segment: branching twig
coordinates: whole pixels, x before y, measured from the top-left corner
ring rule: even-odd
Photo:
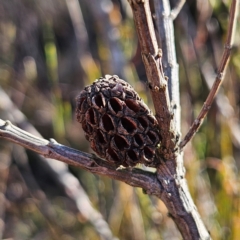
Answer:
[[[204,104],[198,116],[193,123],[190,129],[182,141],[181,140],[180,147],[181,149],[189,142],[200,127],[210,108],[212,104],[214,98],[217,93],[222,82],[229,58],[232,47],[233,40],[235,28],[239,6],[239,0],[233,0],[231,5],[230,12],[229,22],[228,27],[227,38],[224,50],[220,64],[217,71],[217,75],[214,83]]]

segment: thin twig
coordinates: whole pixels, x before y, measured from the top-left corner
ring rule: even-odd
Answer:
[[[239,146],[240,148],[240,123],[237,117],[236,118],[236,113],[230,103],[228,98],[224,92],[220,91],[216,97],[216,103],[220,113],[227,120],[226,122],[234,139],[235,145]],[[210,78],[214,75],[214,70],[210,62],[205,62],[205,64],[201,66],[200,64],[199,68],[201,69],[201,73],[203,74],[205,81],[209,89],[211,88],[210,84],[212,83],[212,79]]]
[[[110,178],[122,181],[134,187],[138,187],[143,188],[146,193],[160,197],[161,195],[162,188],[156,177],[154,173],[149,172],[138,169],[128,170],[130,169],[122,169],[116,170],[115,166],[114,166],[92,154],[85,153],[58,143],[53,139],[49,141],[45,139],[37,137],[15,126],[9,121],[4,121],[0,118],[0,138],[4,138],[10,141],[22,146],[35,152],[45,157],[61,161],[74,166],[79,167],[88,171],[95,174],[106,176],[110,177]]]
[[[199,67],[199,73],[203,81],[205,81],[209,90],[210,91],[214,81],[213,77],[215,73],[211,62],[207,61],[201,62],[200,53],[202,49],[197,48],[194,41],[195,31],[192,30],[196,28],[193,19],[191,19],[190,13],[188,8],[185,8],[180,17],[180,22],[185,32],[188,36],[188,41],[191,42],[191,45],[195,53],[197,62]],[[230,104],[228,97],[224,93],[223,91],[219,91],[216,97],[216,103],[218,108],[220,112],[224,118],[228,119],[227,123],[230,130],[236,146],[240,147],[240,125],[233,108]],[[212,33],[213,29],[209,29],[210,38],[214,38],[214,42],[218,41],[217,42],[217,46],[213,47],[215,50],[221,46],[220,39],[216,39],[216,35],[215,38]],[[187,80],[189,86],[189,77],[187,72],[187,68],[185,62],[185,57],[187,56],[182,54],[180,57],[183,60],[183,64],[185,69]],[[218,62],[221,57],[217,51],[214,51],[215,57],[214,55],[215,62]],[[183,16],[188,16],[189,22],[184,24]],[[191,91],[189,88],[190,94],[191,95]],[[191,99],[194,96],[190,96]]]
[[[176,6],[175,5],[174,9],[171,10],[171,14],[170,15],[172,19],[172,20],[176,20],[175,19],[178,15],[186,1],[187,0],[178,0]]]
[[[194,135],[198,130],[199,129],[211,106],[214,98],[218,91],[223,79],[224,75],[229,59],[233,41],[237,16],[239,5],[239,0],[233,0],[231,5],[227,36],[226,44],[225,45],[224,50],[220,64],[217,71],[217,75],[214,83],[205,102],[202,107],[202,108],[198,116],[195,120],[190,128],[190,129],[184,138],[181,142],[179,146],[181,149],[191,140]]]

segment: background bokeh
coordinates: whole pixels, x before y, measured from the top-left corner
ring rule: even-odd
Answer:
[[[83,87],[105,74],[115,74],[132,84],[151,109],[152,105],[147,88],[145,71],[142,61],[130,8],[127,0],[0,0],[0,119],[9,119],[18,126],[34,134],[41,134],[45,139],[53,138],[61,143],[86,152],[92,152],[74,115],[76,96]],[[21,240],[26,239],[59,239],[63,240],[82,239],[111,239],[115,238],[130,240],[179,239],[181,238],[163,203],[154,197],[144,194],[141,189],[135,189],[123,183],[100,177],[70,166],[64,167],[54,160],[45,160],[34,153],[1,139],[0,144],[0,238]],[[240,239],[240,183],[239,179],[240,153],[240,24],[238,24],[232,55],[222,87],[203,125],[192,141],[185,149],[185,159],[186,175],[191,193],[202,217],[213,239]],[[205,100],[212,82],[223,51],[226,37],[230,1],[203,0],[199,1],[187,0],[182,11],[175,21],[175,38],[180,74],[180,84],[182,119],[182,136],[186,133]],[[171,0],[172,7],[176,4],[177,0]]]

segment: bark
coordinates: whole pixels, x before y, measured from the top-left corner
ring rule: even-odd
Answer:
[[[150,10],[149,1],[129,1],[132,8],[135,23],[138,35],[145,67],[153,100],[156,113],[156,117],[158,121],[160,129],[160,134],[162,139],[160,148],[157,156],[159,164],[157,171],[157,177],[163,188],[161,199],[167,207],[170,215],[181,233],[184,239],[210,239],[210,236],[203,223],[190,195],[185,177],[185,170],[183,164],[183,157],[182,153],[178,148],[178,132],[180,127],[176,123],[179,117],[179,114],[173,116],[173,111],[170,102],[168,87],[170,90],[171,101],[174,98],[175,104],[179,104],[179,97],[173,98],[173,92],[179,92],[178,85],[176,87],[176,80],[178,82],[178,78],[173,78],[176,76],[170,68],[168,72],[172,83],[168,85],[168,76],[164,76],[162,61],[163,55],[162,50],[158,49],[158,46],[154,30],[152,18]],[[169,65],[170,56],[165,58],[166,65]],[[173,41],[173,31],[168,33]],[[172,28],[168,19],[165,23]],[[165,52],[168,48],[168,46],[161,44],[165,46]]]

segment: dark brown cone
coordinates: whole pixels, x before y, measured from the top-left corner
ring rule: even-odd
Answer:
[[[126,167],[130,166],[134,166],[139,163],[143,163],[147,166],[156,166],[154,160],[156,147],[160,140],[157,127],[157,121],[147,106],[131,86],[123,80],[119,79],[119,77],[115,75],[114,76],[106,75],[105,78],[101,78],[95,81],[92,85],[88,86],[81,92],[77,98],[77,107],[76,111],[77,119],[82,125],[86,138],[90,143],[91,148],[101,157],[118,166],[122,165]]]

